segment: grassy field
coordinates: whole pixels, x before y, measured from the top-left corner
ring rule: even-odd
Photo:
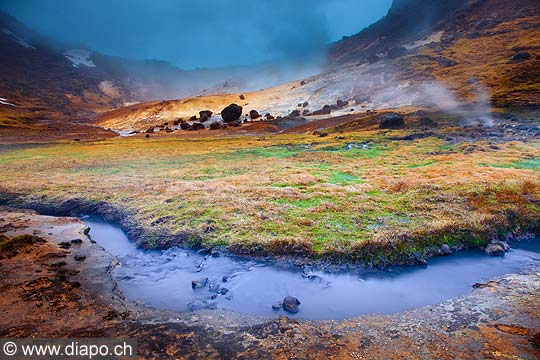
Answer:
[[[162,235],[188,233],[186,246],[226,245],[236,253],[338,257],[376,265],[431,254],[442,244],[479,246],[485,244],[493,233],[537,227],[540,219],[540,141],[491,144],[486,141],[453,145],[435,137],[409,141],[389,140],[390,136],[406,135],[404,131],[390,132],[364,131],[320,138],[310,135],[278,135],[274,136],[209,139],[118,139],[95,142],[68,142],[0,148],[0,192],[17,195],[22,202],[42,201],[57,202],[72,198],[83,198],[89,201],[105,201],[121,209],[146,230],[139,242],[147,247],[159,247]]]

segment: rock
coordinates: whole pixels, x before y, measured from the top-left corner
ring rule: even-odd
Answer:
[[[313,112],[312,115],[327,115],[331,113],[331,109],[332,110],[330,105],[324,105],[322,109],[318,110]]]
[[[440,251],[442,255],[450,255],[452,252],[451,248],[446,244],[442,244],[440,248]]]
[[[74,239],[70,241],[72,244],[82,244],[83,240],[81,239]]]
[[[154,133],[154,127],[153,126],[149,128],[146,130],[146,133]]]
[[[184,130],[189,130],[191,129],[191,125],[187,123],[181,123],[180,126],[181,129]]]
[[[510,247],[507,242],[501,241],[496,240],[491,242],[486,246],[484,250],[487,255],[494,256],[500,256],[502,255],[510,249]]]
[[[300,86],[302,86],[306,84],[307,82],[304,80],[303,79],[300,83]]]
[[[150,138],[150,134],[146,134],[145,137],[145,138],[149,139],[147,138]]]
[[[239,98],[242,100],[245,100],[245,96],[242,94],[240,96],[239,94]]]
[[[192,289],[202,288],[206,286],[208,283],[208,278],[197,278],[199,279],[192,280]]]
[[[221,287],[220,289],[219,287],[218,293],[222,295],[224,295],[228,293],[229,291],[229,289]]]
[[[298,307],[301,303],[297,298],[290,296],[288,296],[283,299],[283,301],[282,305],[284,310],[291,313],[298,313],[299,310]]]
[[[165,129],[166,134],[167,133],[172,133],[173,131],[171,128],[167,127]]]
[[[336,104],[338,108],[342,108],[348,105],[349,103],[348,101],[344,101],[340,99],[338,99],[336,103]]]
[[[86,256],[84,255],[75,255],[74,258],[75,261],[84,261],[86,258]]]
[[[299,117],[301,114],[300,110],[296,110],[292,111],[289,115],[289,117]]]
[[[190,130],[201,130],[205,129],[205,128],[204,124],[200,123],[195,123],[192,125]]]
[[[225,108],[221,111],[221,116],[224,122],[229,123],[231,123],[237,120],[242,116],[242,112],[243,108],[240,106],[236,104],[231,104]]]
[[[379,116],[379,128],[382,129],[395,129],[402,128],[404,125],[404,120],[403,116],[397,113],[392,112],[386,113],[385,113]]]
[[[304,109],[302,113],[302,115],[306,116],[310,114],[310,111],[308,109]]]
[[[511,57],[511,62],[521,62],[527,60],[528,60],[531,58],[531,54],[529,52],[521,51],[523,52],[519,52]]]
[[[302,107],[304,107],[304,108],[308,106],[309,106],[309,102],[305,101],[306,102],[302,103]]]
[[[189,119],[189,121],[193,121],[191,122],[196,121],[198,120],[195,114],[193,117],[192,115]]]
[[[260,118],[260,114],[255,110],[251,110],[249,113],[249,116],[252,120]]]
[[[213,112],[209,110],[203,110],[205,111],[200,111],[199,114],[200,118],[199,119],[200,122],[204,122],[211,118]]]
[[[222,278],[222,282],[224,283],[228,282],[230,278],[228,277],[230,276],[223,276]]]
[[[275,118],[274,116],[269,113],[268,112],[265,116],[266,120],[274,120]]]
[[[272,308],[274,310],[278,310],[282,308],[283,304],[282,302],[278,302],[274,304],[273,303]]]
[[[220,123],[218,122],[214,122],[210,124],[209,128],[212,130],[215,130],[220,129],[224,126]]]

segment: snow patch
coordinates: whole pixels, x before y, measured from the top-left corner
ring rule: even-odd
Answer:
[[[71,61],[73,67],[78,68],[82,65],[89,67],[97,67],[90,58],[91,54],[91,51],[83,49],[74,49],[65,52],[64,55],[67,59]]]
[[[4,34],[13,38],[13,40],[17,42],[20,45],[26,48],[36,49],[35,48],[29,44],[24,40],[15,35],[13,32],[8,29],[2,27],[1,32]]]
[[[5,105],[16,107],[17,106],[12,103],[8,102],[7,99],[0,97],[0,104]]]

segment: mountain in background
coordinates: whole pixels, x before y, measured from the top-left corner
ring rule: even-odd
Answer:
[[[255,92],[183,99],[171,101],[144,103],[103,114],[98,119],[98,123],[108,127],[129,130],[140,130],[181,117],[188,118],[205,109],[218,112],[232,101],[244,106],[246,113],[253,109],[263,114],[286,117],[296,109],[302,114],[310,114],[324,107],[335,106],[338,100],[349,105],[331,111],[334,117],[349,114],[353,108],[355,113],[378,109],[393,109],[407,107],[433,107],[459,115],[467,114],[474,121],[485,121],[492,107],[508,110],[534,110],[540,108],[540,3],[536,0],[454,0],[450,1],[416,0],[395,0],[387,15],[375,24],[353,36],[344,38],[330,46],[325,68],[320,74]]]

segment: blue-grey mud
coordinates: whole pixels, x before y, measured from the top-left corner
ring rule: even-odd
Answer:
[[[422,306],[434,304],[469,293],[475,283],[489,280],[502,275],[521,272],[540,265],[540,239],[517,241],[509,252],[503,256],[488,256],[478,250],[464,250],[448,256],[431,258],[427,266],[392,267],[384,270],[373,270],[361,269],[353,271],[329,272],[320,267],[298,266],[283,263],[248,259],[216,254],[203,253],[174,247],[166,250],[145,250],[137,248],[120,228],[97,217],[83,217],[84,222],[90,227],[90,237],[120,261],[113,274],[121,290],[129,300],[139,301],[148,306],[168,310],[187,311],[205,308],[214,309],[225,309],[252,315],[275,316],[283,314],[283,310],[275,310],[271,307],[287,296],[294,296],[301,301],[298,314],[286,314],[298,318],[316,320],[344,319],[367,314],[390,314]],[[200,279],[204,286],[194,289],[191,283]]]

